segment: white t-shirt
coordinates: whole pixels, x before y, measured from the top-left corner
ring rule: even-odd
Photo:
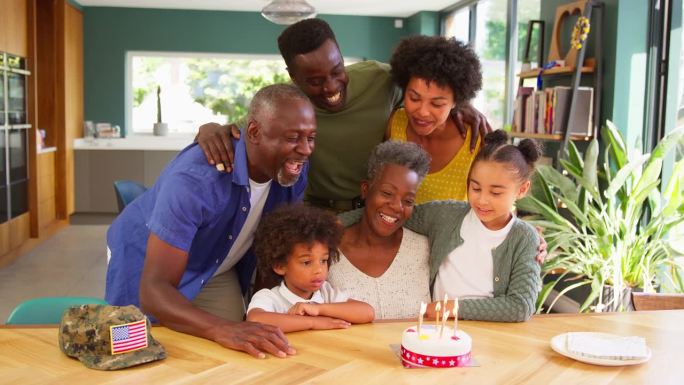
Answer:
[[[250,208],[246,220],[228,254],[213,276],[218,275],[232,268],[242,257],[253,243],[254,235],[268,195],[272,181],[270,180],[264,183],[257,183],[249,178],[250,200]]]
[[[433,300],[443,300],[445,293],[451,298],[457,297],[462,298],[493,298],[493,250],[505,240],[514,222],[513,218],[500,230],[491,230],[484,226],[472,209],[465,216],[461,227],[460,234],[464,242],[461,246],[451,251],[442,263],[439,269],[434,286]]]
[[[254,308],[258,308],[268,312],[281,313],[287,313],[290,308],[299,302],[317,303],[321,304],[326,303],[335,303],[346,302],[349,298],[344,292],[334,289],[328,281],[324,282],[320,289],[313,294],[311,299],[305,299],[298,296],[288,289],[283,280],[280,285],[270,289],[262,289],[255,293],[248,307],[247,312]]]

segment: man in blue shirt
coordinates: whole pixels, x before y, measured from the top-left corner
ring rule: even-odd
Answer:
[[[111,257],[107,273],[105,299],[113,305],[137,305],[165,325],[175,330],[213,340],[226,347],[245,351],[256,357],[264,357],[266,352],[282,357],[294,353],[282,332],[276,327],[241,321],[244,307],[239,289],[230,291],[230,275],[237,276],[243,294],[248,290],[255,267],[255,257],[251,248],[254,231],[261,215],[278,205],[301,200],[306,184],[307,159],[313,150],[316,127],[315,115],[309,99],[295,86],[279,84],[263,88],[254,96],[243,138],[233,143],[235,147],[235,166],[231,173],[219,172],[206,162],[201,149],[195,143],[186,148],[164,169],[154,186],[125,208],[108,230],[107,242]],[[239,306],[236,317],[223,314],[235,314],[235,309],[221,309],[237,299]]]

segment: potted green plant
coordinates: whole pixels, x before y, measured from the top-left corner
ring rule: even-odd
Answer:
[[[153,132],[155,136],[164,136],[168,134],[168,124],[162,121],[161,102],[161,90],[160,86],[157,86],[157,121],[158,122],[154,123]]]
[[[591,141],[583,157],[571,141],[567,158],[560,160],[565,172],[546,166],[540,167],[535,177],[531,194],[518,202],[518,209],[532,214],[528,221],[542,228],[550,256],[544,264],[544,275],[556,273],[555,278],[543,286],[538,303],[538,312],[550,293],[559,283],[572,277],[556,298],[581,287],[589,288],[589,294],[580,306],[580,311],[620,311],[629,308],[630,290],[637,288],[649,291],[664,283],[684,291],[681,267],[677,263],[672,245],[675,232],[670,231],[684,221],[684,159],[676,162],[668,184],[661,190],[660,178],[664,156],[684,138],[684,128],[677,129],[662,139],[651,154],[642,154],[636,149],[628,150],[618,129],[609,120],[602,131],[604,164],[599,168],[599,145],[596,139]]]

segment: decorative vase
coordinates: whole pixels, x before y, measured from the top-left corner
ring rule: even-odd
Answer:
[[[153,130],[153,134],[156,136],[166,136],[168,133],[168,124],[166,123],[154,123]]]

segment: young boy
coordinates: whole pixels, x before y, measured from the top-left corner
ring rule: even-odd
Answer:
[[[330,264],[338,260],[338,248],[343,229],[341,225],[333,214],[326,211],[303,205],[291,205],[279,208],[262,220],[255,235],[254,245],[257,258],[257,267],[261,274],[268,275],[277,274],[282,280],[281,284],[271,289],[262,289],[253,296],[247,311],[247,320],[278,326],[285,332],[315,329],[347,328],[350,324],[371,322],[374,318],[374,309],[367,303],[351,299],[341,291],[335,289],[326,281]]]

